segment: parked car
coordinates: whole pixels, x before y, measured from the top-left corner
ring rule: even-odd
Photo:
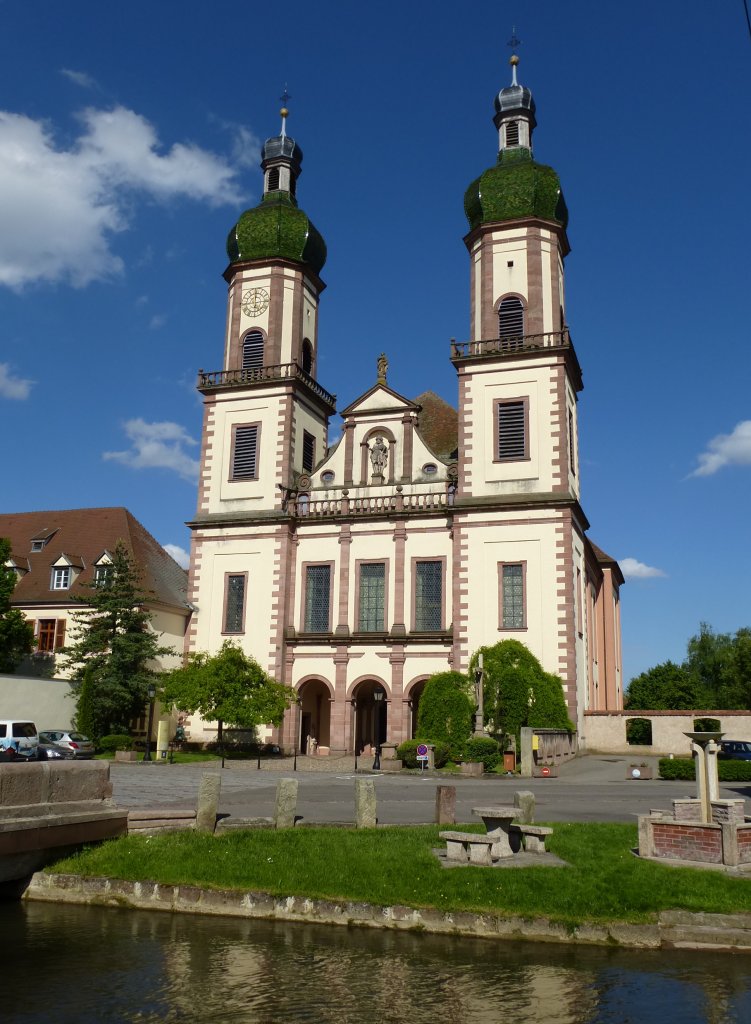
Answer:
[[[0,720],[0,761],[30,761],[36,759],[39,738],[36,725],[30,721]]]
[[[53,743],[46,742],[40,738],[37,750],[37,760],[41,761],[46,760],[56,760],[60,759],[71,760],[75,759],[75,752]]]
[[[748,761],[751,761],[751,742],[745,741],[724,740],[720,742],[720,755],[722,758]]]
[[[39,735],[39,739],[46,743],[57,747],[70,753],[77,759],[89,759],[93,757],[95,752],[94,743],[81,733],[74,731],[59,729],[55,730],[43,730]]]

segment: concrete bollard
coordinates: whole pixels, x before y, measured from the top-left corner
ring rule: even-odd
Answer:
[[[212,833],[215,831],[221,787],[221,776],[213,773],[206,773],[201,777],[196,810],[195,830]]]
[[[535,796],[533,792],[529,791],[517,791],[514,795],[514,807],[520,809],[520,813],[515,820],[523,824],[533,824],[535,812]]]
[[[283,778],[278,781],[277,785],[274,818],[274,827],[278,829],[293,828],[295,823],[297,805],[298,781],[290,778]]]
[[[455,814],[456,810],[456,786],[439,785],[436,789],[435,816],[435,820],[437,824],[454,824],[456,820]]]
[[[374,783],[372,779],[355,779],[355,822],[357,828],[375,828],[377,824],[377,804]]]

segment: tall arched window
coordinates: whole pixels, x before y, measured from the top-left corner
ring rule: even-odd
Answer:
[[[312,346],[309,340],[305,338],[302,344],[302,368],[306,374],[312,374],[313,360],[313,353]]]
[[[242,365],[243,370],[258,369],[263,367],[264,363],[264,340],[262,332],[258,330],[252,330],[243,338],[242,353],[243,358]]]
[[[499,339],[514,341],[521,345],[521,340],[524,334],[524,307],[522,301],[516,297],[507,297],[502,300],[498,309],[499,323]]]
[[[268,183],[267,192],[279,190],[280,180],[280,171],[278,167],[270,168],[268,175]]]

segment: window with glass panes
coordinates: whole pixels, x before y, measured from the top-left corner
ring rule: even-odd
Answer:
[[[55,618],[50,620],[39,620],[37,643],[37,650],[40,652],[52,652],[55,647],[56,623]]]
[[[359,579],[359,614],[358,629],[363,632],[376,632],[385,630],[384,618],[385,606],[385,563],[361,563]]]
[[[442,561],[421,561],[416,563],[415,570],[415,631],[438,630],[442,629],[443,565]]]
[[[331,565],[327,564],[315,564],[306,566],[306,579],[304,621],[304,632],[325,633],[330,632],[330,614]]]
[[[52,576],[52,584],[51,589],[56,590],[69,589],[71,578],[71,569],[67,567],[58,567],[53,569]]]
[[[502,592],[501,596],[502,606],[502,628],[513,629],[523,628],[525,624],[524,603],[524,575],[523,564],[506,564],[502,566],[501,582]]]
[[[246,582],[246,574],[231,574],[227,576],[224,625],[224,633],[244,633],[244,621]]]

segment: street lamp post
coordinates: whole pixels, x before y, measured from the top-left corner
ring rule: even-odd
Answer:
[[[150,683],[147,689],[147,693],[149,701],[149,711],[145,751],[143,761],[152,761],[151,752],[151,740],[153,724],[154,708],[154,703],[156,695],[156,688],[154,684]]]
[[[373,770],[380,770],[380,755],[381,751],[380,740],[380,710],[385,694],[382,688],[379,686],[374,689],[373,695],[374,705],[374,736],[375,756],[373,766]]]

